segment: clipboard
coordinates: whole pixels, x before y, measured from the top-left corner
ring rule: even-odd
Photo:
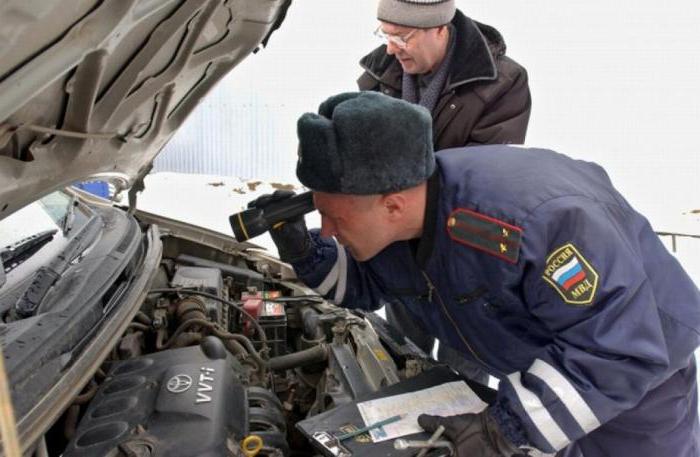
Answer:
[[[332,433],[345,432],[350,432],[353,428],[358,429],[365,425],[357,406],[359,402],[416,391],[455,381],[465,381],[474,392],[485,402],[489,404],[495,402],[496,391],[480,384],[463,378],[444,365],[440,365],[430,369],[414,377],[357,398],[355,401],[342,405],[318,415],[298,422],[296,427],[313,445],[320,452],[327,457],[347,457],[352,456],[375,457],[406,457],[415,455],[416,449],[398,450],[394,449],[392,440],[383,441],[378,443],[373,443],[367,434],[360,435],[342,442],[339,447],[332,440]],[[429,438],[429,434],[422,432],[401,437],[407,439],[425,440]]]

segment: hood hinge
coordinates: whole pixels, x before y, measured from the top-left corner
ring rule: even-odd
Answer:
[[[137,193],[145,190],[145,185],[144,181],[145,177],[149,174],[153,167],[153,162],[150,162],[144,167],[140,170],[138,174],[128,192],[128,198],[129,206],[128,213],[130,216],[133,215],[136,209],[137,197]]]

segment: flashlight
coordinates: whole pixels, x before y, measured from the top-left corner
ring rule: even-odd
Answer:
[[[263,209],[255,208],[251,208],[229,216],[229,221],[233,230],[236,240],[242,242],[257,236],[268,231],[276,225],[303,215],[312,211],[315,209],[311,191],[308,191],[277,202],[271,203]]]

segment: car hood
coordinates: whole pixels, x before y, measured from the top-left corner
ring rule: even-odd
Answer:
[[[0,4],[0,220],[33,200],[79,180],[97,176],[110,179],[120,189],[133,187],[148,172],[156,155],[214,84],[252,52],[266,44],[270,34],[281,24],[291,0],[76,0],[68,2],[61,0],[9,0]]]

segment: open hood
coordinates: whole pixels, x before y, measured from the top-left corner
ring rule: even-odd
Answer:
[[[214,84],[248,55],[266,42],[283,19],[291,0],[71,0],[7,0],[0,5],[0,220],[35,199],[79,180],[96,176],[109,176],[120,189],[130,187],[147,173],[156,155]]]

